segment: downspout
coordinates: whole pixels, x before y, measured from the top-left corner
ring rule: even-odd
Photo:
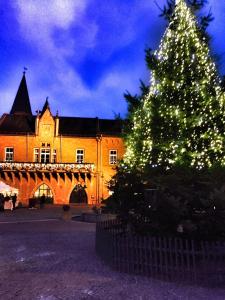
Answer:
[[[98,203],[98,197],[99,199],[98,194],[98,180],[99,164],[99,152],[98,154],[99,150],[99,140],[98,136],[96,136],[97,148],[97,161],[96,176],[96,203]]]
[[[62,163],[62,133],[60,136],[60,163]]]
[[[27,133],[26,136],[26,162],[28,162],[28,149],[29,151],[28,147],[29,143],[28,144],[29,137],[29,133]]]
[[[99,186],[101,186],[101,193],[102,197],[100,198],[103,198],[103,179],[102,164],[102,133],[100,136],[100,175],[99,182]]]

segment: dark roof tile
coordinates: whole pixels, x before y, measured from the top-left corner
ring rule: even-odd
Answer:
[[[1,119],[0,124],[0,134],[4,134],[19,133],[17,134],[26,133],[34,133],[35,129],[35,117],[33,116],[22,115],[18,114],[19,115],[9,114],[4,114]]]
[[[66,135],[74,135],[91,136],[95,136],[96,134],[111,135],[120,135],[122,131],[122,124],[120,120],[110,120],[106,119],[90,118],[67,117],[66,117],[60,117],[59,120],[59,134]]]
[[[120,135],[122,132],[122,120],[115,120],[92,118],[64,117],[59,117],[59,134],[69,136],[96,136],[97,134],[110,135]],[[29,133],[35,133],[35,116],[30,117],[25,115],[15,114],[4,114],[0,121],[0,134]]]

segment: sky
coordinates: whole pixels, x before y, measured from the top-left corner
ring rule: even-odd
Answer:
[[[22,77],[23,67],[27,68],[26,76],[33,114],[43,106],[47,96],[54,116],[58,110],[60,116],[113,118],[119,113],[123,118],[126,114],[127,106],[123,96],[124,92],[128,91],[132,94],[138,94],[141,78],[145,83],[149,82],[150,74],[146,67],[144,50],[148,47],[156,49],[165,30],[167,23],[159,17],[160,11],[158,6],[163,7],[167,0],[9,0],[0,0],[0,114],[9,112]],[[212,37],[211,45],[212,53],[217,57],[220,75],[225,74],[225,0],[208,0],[208,4],[205,9],[207,13],[211,9],[214,19],[208,30]]]

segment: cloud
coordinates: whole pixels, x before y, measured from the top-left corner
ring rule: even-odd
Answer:
[[[105,75],[99,83],[94,89],[90,91],[90,95],[79,98],[79,97],[70,101],[67,107],[62,107],[61,111],[64,115],[73,116],[73,111],[69,107],[73,107],[75,112],[75,116],[85,116],[90,117],[97,116],[103,118],[113,118],[115,113],[120,113],[124,118],[125,114],[127,105],[123,95],[126,90],[133,94],[139,93],[139,88],[140,84],[139,79],[139,74],[143,71],[139,64],[136,67],[130,66],[129,71],[127,67],[119,66],[121,67],[116,66],[109,71]]]
[[[68,40],[66,46],[55,43],[54,36],[54,31],[58,29],[64,31],[65,34],[70,28],[74,22],[79,21],[80,17],[85,10],[88,1],[82,0],[73,1],[67,0],[62,1],[60,0],[54,0],[50,1],[42,0],[37,1],[31,0],[17,0],[15,6],[18,12],[18,19],[22,33],[23,37],[31,43],[35,43],[35,46],[38,46],[40,51],[45,51],[44,54],[47,55],[54,55],[56,56],[61,55],[65,55],[69,54],[73,47],[73,41],[71,37],[67,35]],[[68,48],[69,43],[70,47]]]
[[[132,61],[123,58],[119,59],[113,58],[110,67],[105,68],[102,75],[95,79],[96,85],[90,86],[83,80],[80,71],[83,63],[90,54],[96,59],[96,68],[98,68],[98,61],[108,66],[108,61],[113,55],[130,44],[135,42],[146,30],[147,18],[154,8],[149,1],[130,0],[130,4],[117,0],[37,0],[14,0],[13,5],[18,25],[20,35],[15,37],[28,46],[27,56],[22,57],[15,67],[17,69],[24,65],[28,67],[27,81],[32,103],[33,110],[40,109],[45,97],[49,96],[51,106],[54,114],[57,108],[61,114],[68,115],[81,115],[86,116],[100,115],[113,116],[112,111],[125,112],[126,106],[123,96],[124,91],[138,92],[139,77],[142,77],[144,60],[140,68],[140,58],[133,57]],[[5,89],[1,88],[6,100],[11,96],[8,91],[12,89],[14,92],[18,86],[19,80],[8,85]],[[136,45],[136,49],[141,46]],[[8,100],[12,102],[14,98]]]
[[[141,36],[146,29],[149,22],[149,17],[156,7],[151,1],[129,0],[129,5],[127,1],[111,0],[104,1],[100,0],[96,0],[91,2],[87,9],[90,17],[94,18],[97,24],[104,24],[104,26],[100,26],[96,34],[96,46],[94,50],[94,55],[101,58],[101,60],[106,60],[117,51],[124,48]]]
[[[35,65],[35,73],[37,81],[41,81],[41,77],[45,77],[52,94],[56,93],[58,89],[64,89],[69,95],[78,96],[87,96],[88,92],[75,68],[68,62],[68,58],[75,56],[78,43],[72,29],[79,26],[79,33],[81,29],[88,31],[88,34],[83,34],[83,44],[86,48],[93,46],[97,30],[97,26],[93,23],[89,24],[88,29],[84,28],[83,23],[86,8],[90,0],[78,0],[74,1],[68,0],[53,0],[49,1],[43,0],[36,1],[32,0],[17,0],[15,6],[16,11],[21,33],[21,37],[36,50],[37,62]],[[50,73],[47,75],[42,75],[46,72]],[[32,67],[34,67],[34,62]]]

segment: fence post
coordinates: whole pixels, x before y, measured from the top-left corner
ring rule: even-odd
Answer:
[[[138,273],[153,277],[161,277],[171,279],[179,278],[184,280],[188,279],[195,283],[199,282],[211,284],[215,282],[222,284],[224,280],[225,258],[225,242],[216,242],[187,240],[180,238],[165,237],[135,236],[125,233],[118,220],[111,220],[109,221],[101,221],[96,224],[96,252],[104,261],[116,269],[130,273]]]

